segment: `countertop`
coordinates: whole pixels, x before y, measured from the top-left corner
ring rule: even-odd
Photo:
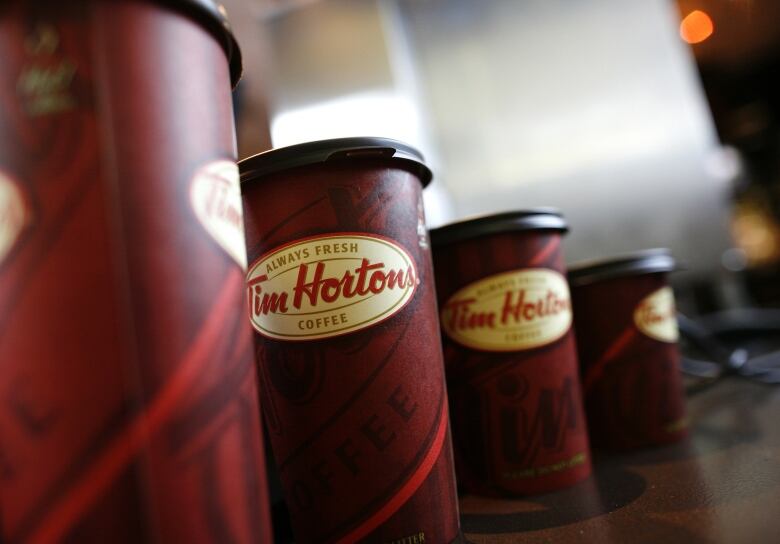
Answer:
[[[739,378],[727,378],[687,399],[692,434],[688,441],[673,446],[620,455],[594,453],[594,476],[570,489],[522,500],[491,499],[467,495],[461,498],[462,526],[467,537],[472,543],[598,542],[729,543],[742,542],[759,543],[780,541],[780,388],[755,383]]]

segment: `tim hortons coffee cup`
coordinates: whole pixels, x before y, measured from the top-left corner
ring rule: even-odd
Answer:
[[[6,542],[218,542],[271,542],[251,329],[245,319],[245,252],[231,100],[231,79],[236,82],[241,66],[238,50],[219,8],[209,1],[74,0],[33,2],[12,0],[0,4],[0,381],[0,491],[2,539]]]
[[[459,480],[465,490],[481,494],[526,495],[542,493],[574,484],[592,473],[586,425],[581,402],[571,305],[560,241],[568,226],[558,212],[548,208],[491,215],[454,223],[431,231],[452,422],[456,464]]]
[[[306,143],[263,153],[240,162],[249,262],[247,286],[261,379],[264,414],[298,542],[450,543],[459,538],[459,520],[448,423],[447,401],[429,245],[423,211],[422,190],[432,177],[417,151],[399,142],[382,138],[347,138]]]
[[[570,270],[569,278],[572,289],[575,323],[585,402],[592,444],[596,447],[625,450],[679,441],[687,436],[688,430],[677,342],[678,334],[674,295],[667,281],[667,274],[675,269],[675,261],[667,250],[650,250],[623,257],[576,266]]]

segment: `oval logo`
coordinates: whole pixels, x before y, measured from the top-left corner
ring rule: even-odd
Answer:
[[[666,286],[652,293],[643,299],[634,311],[634,321],[638,329],[646,335],[659,341],[673,343],[677,341],[679,337],[673,288]]]
[[[396,314],[411,300],[419,283],[416,265],[410,255],[392,240],[371,234],[346,233],[323,235],[299,240],[275,249],[261,256],[248,270],[247,283],[252,326],[261,334],[274,339],[303,341],[322,339],[354,332],[374,325]]]
[[[196,172],[190,186],[190,201],[196,216],[203,227],[211,236],[242,268],[246,269],[247,264],[243,222],[243,212],[239,181],[239,169],[233,161],[220,160],[208,164]]]
[[[441,326],[449,338],[471,349],[506,352],[531,349],[551,343],[565,335],[570,329],[572,317],[569,289],[564,275],[552,270],[539,268],[535,269],[522,269],[493,275],[466,286],[450,297],[441,310]]]
[[[24,198],[18,186],[9,178],[0,171],[0,265],[11,250],[21,234],[28,220],[28,213]]]

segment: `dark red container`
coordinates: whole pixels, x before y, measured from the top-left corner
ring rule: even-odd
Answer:
[[[591,468],[586,425],[581,403],[570,300],[560,239],[567,229],[564,219],[555,210],[539,209],[498,214],[454,223],[431,231],[452,420],[456,463],[459,480],[466,490],[477,493],[513,495],[538,494],[574,484],[590,475]]]
[[[381,138],[348,138],[303,144],[259,154],[240,163],[250,264],[247,279],[251,321],[256,330],[256,353],[260,364],[264,412],[298,542],[406,542],[449,543],[459,538],[459,523],[448,422],[447,401],[428,239],[424,221],[422,189],[432,178],[419,153],[399,142]]]
[[[244,252],[230,84],[241,73],[238,51],[219,9],[209,1],[76,0],[35,2],[11,0],[0,3],[0,383],[0,490],[3,542],[271,542],[251,331],[245,319]]]
[[[677,340],[678,334],[673,292],[667,281],[667,274],[676,268],[674,260],[666,250],[650,250],[623,257],[573,267],[569,274],[573,297],[575,322],[585,402],[592,444],[596,447],[624,450],[675,442],[685,438],[688,433]]]

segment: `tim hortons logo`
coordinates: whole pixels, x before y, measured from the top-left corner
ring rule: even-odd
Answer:
[[[339,233],[317,236],[296,241],[273,250],[260,257],[249,269],[247,280],[251,323],[259,333],[269,338],[298,341],[322,339],[354,332],[374,325],[391,317],[402,309],[413,297],[419,282],[416,265],[410,255],[400,246],[392,240],[372,234],[352,233]]]
[[[639,330],[646,335],[659,341],[673,343],[677,341],[679,336],[673,290],[667,286],[652,293],[643,299],[634,311],[634,322]]]
[[[245,270],[247,263],[243,224],[243,212],[239,181],[239,173],[236,163],[226,160],[220,160],[208,164],[197,171],[190,185],[190,201],[196,216],[201,224],[211,237]]]
[[[27,222],[27,208],[25,204],[25,200],[18,186],[9,178],[0,171],[0,265],[2,263],[11,250],[21,234]]]
[[[466,286],[450,297],[441,310],[441,325],[447,336],[466,347],[486,351],[515,351],[531,349],[548,344],[564,336],[571,326],[572,316],[569,289],[565,278],[560,273],[548,269],[536,268],[515,270],[487,277]]]

